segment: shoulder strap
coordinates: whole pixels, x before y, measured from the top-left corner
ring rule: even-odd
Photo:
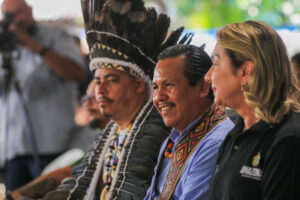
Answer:
[[[170,166],[164,186],[163,190],[158,199],[159,200],[166,200],[170,199],[173,193],[180,178],[182,172],[186,164],[190,157],[196,149],[203,139],[215,126],[221,122],[226,119],[224,108],[219,106],[212,105],[209,109],[201,118],[197,124],[190,133],[185,136],[182,140],[175,148],[175,152],[171,162]]]

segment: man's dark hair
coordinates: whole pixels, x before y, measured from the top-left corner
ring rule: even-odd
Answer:
[[[297,67],[300,68],[300,53],[296,53],[294,56],[293,55],[291,59],[296,65],[297,63]]]
[[[184,61],[183,72],[184,76],[188,79],[189,83],[191,86],[195,86],[199,81],[203,80],[205,75],[208,71],[212,65],[212,60],[204,50],[204,45],[200,47],[199,47],[192,45],[187,45],[179,44],[167,48],[160,53],[158,57],[158,60],[163,60],[167,58],[173,57],[184,56]],[[212,89],[210,89],[209,96],[212,100],[214,98]]]
[[[300,84],[300,53],[297,53],[293,56],[292,56],[291,60],[293,64],[292,66],[293,68],[293,73],[295,73],[295,75],[299,82]]]
[[[89,123],[89,127],[93,130],[96,130],[100,128],[101,126],[101,119],[99,118],[94,118],[96,119],[92,119]]]

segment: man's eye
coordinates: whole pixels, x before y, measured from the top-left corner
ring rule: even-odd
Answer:
[[[117,82],[119,80],[115,79],[109,79],[106,81],[111,82]]]

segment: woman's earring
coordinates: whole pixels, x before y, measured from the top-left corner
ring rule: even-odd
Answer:
[[[246,84],[245,84],[241,86],[240,90],[243,91],[244,91],[244,90],[246,86]]]

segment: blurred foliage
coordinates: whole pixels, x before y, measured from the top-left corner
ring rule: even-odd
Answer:
[[[184,24],[188,28],[196,28],[207,29],[224,26],[225,24],[244,21],[250,19],[261,20],[266,22],[274,27],[295,25],[299,26],[300,22],[300,0],[170,0],[169,3],[172,2],[176,8],[177,12],[177,19],[179,24]]]

